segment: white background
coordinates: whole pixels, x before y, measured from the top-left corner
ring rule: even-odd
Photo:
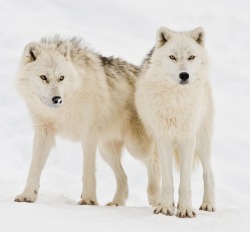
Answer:
[[[250,156],[250,83],[249,69],[250,51],[249,47],[250,35],[250,1],[216,0],[205,1],[197,0],[181,1],[155,0],[107,0],[103,1],[59,0],[26,1],[16,0],[0,0],[0,231],[25,231],[29,232],[50,231],[163,231],[250,231],[250,172],[249,168]],[[153,215],[146,198],[146,172],[144,167],[139,161],[135,160],[125,151],[123,162],[128,178],[130,194],[126,207],[103,207],[103,205],[112,199],[115,189],[114,177],[108,166],[98,156],[97,165],[97,191],[100,207],[80,206],[75,205],[80,198],[81,186],[82,158],[80,144],[58,138],[56,147],[52,152],[42,176],[39,198],[36,204],[14,203],[13,199],[24,187],[31,157],[33,131],[29,115],[24,102],[16,92],[14,84],[17,67],[24,47],[29,41],[38,40],[43,36],[58,34],[65,36],[80,36],[98,52],[107,56],[112,55],[117,56],[139,65],[144,57],[154,44],[156,30],[163,25],[175,30],[190,30],[202,25],[207,33],[206,44],[211,60],[211,80],[213,88],[216,112],[215,129],[213,144],[213,163],[216,185],[217,212],[213,213],[197,211],[202,200],[203,188],[201,167],[196,168],[192,177],[193,204],[198,216],[194,219],[182,219],[160,215]],[[175,189],[177,190],[179,181],[177,171],[175,177]]]

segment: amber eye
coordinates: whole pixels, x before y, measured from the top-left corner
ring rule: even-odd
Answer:
[[[63,81],[64,80],[64,76],[61,76],[59,79],[59,81]]]
[[[173,60],[176,60],[175,56],[171,55],[168,57]]]
[[[194,57],[196,56],[192,55],[188,58],[188,60],[192,60],[196,58]]]
[[[47,81],[47,77],[45,75],[41,75],[40,78],[45,81]]]

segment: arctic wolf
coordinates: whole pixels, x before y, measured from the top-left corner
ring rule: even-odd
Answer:
[[[83,169],[83,188],[79,205],[97,205],[96,192],[95,163],[97,146],[103,158],[113,170],[117,185],[116,192],[113,199],[108,205],[124,205],[128,194],[127,178],[121,164],[121,154],[124,144],[129,152],[143,161],[147,169],[148,177],[148,200],[151,205],[155,205],[159,202],[158,195],[160,183],[157,153],[153,142],[147,135],[136,113],[134,99],[136,77],[138,72],[138,67],[116,58],[110,57],[104,57],[90,50],[77,39],[65,40],[56,37],[51,39],[43,39],[39,42],[32,42],[25,47],[17,79],[17,84],[19,91],[24,98],[31,115],[35,133],[34,138],[32,159],[26,185],[23,192],[14,199],[19,202],[34,202],[37,198],[41,173],[57,135],[81,142],[84,156]]]
[[[211,90],[208,77],[208,59],[204,44],[204,32],[201,27],[189,32],[176,33],[162,26],[157,33],[157,40],[155,46],[144,61],[142,67],[140,77],[137,84],[136,96],[136,104],[139,115],[150,134],[151,133],[155,139],[157,144],[162,176],[162,183],[161,204],[155,208],[155,213],[162,213],[167,215],[171,215],[175,214],[172,163],[174,155],[180,167],[180,175],[179,198],[176,215],[179,217],[195,217],[195,213],[192,208],[191,197],[191,175],[194,158],[198,158],[201,162],[203,167],[204,189],[204,196],[200,210],[215,211],[214,187],[214,183],[211,165],[211,143],[213,127],[213,104]]]

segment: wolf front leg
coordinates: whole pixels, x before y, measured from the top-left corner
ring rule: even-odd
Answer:
[[[192,218],[196,216],[196,215],[192,208],[191,193],[191,177],[193,165],[194,156],[195,144],[195,138],[191,138],[189,139],[185,139],[180,142],[179,143],[180,166],[180,177],[179,196],[178,209],[176,217],[177,216],[183,218],[187,217]]]
[[[94,137],[89,136],[89,137],[85,139],[82,143],[83,151],[83,158],[84,156],[83,163],[83,177],[82,175],[83,187],[81,196],[81,200],[77,203],[80,205],[96,205],[98,204],[96,198],[96,168],[95,170],[96,162],[96,152],[97,144],[96,139],[92,138]]]
[[[204,190],[203,202],[202,203],[199,210],[203,210],[212,212],[216,210],[215,201],[214,187],[215,188],[214,184],[214,180],[213,173],[211,165],[211,137],[209,133],[206,132],[209,130],[201,132],[197,142],[196,151],[195,151],[199,158],[202,164],[203,170]]]
[[[30,167],[26,185],[24,190],[23,191],[21,195],[16,196],[15,201],[18,202],[27,202],[31,203],[35,202],[37,198],[40,181],[40,177],[50,151],[55,142],[55,135],[53,131],[49,129],[44,129],[38,128],[40,129],[36,129],[33,142],[33,150],[32,159]]]
[[[173,177],[173,173],[172,169],[173,163],[173,148],[171,142],[167,142],[163,141],[160,139],[158,139],[157,144],[159,159],[161,167],[162,181],[161,202],[156,208],[153,213],[159,214],[160,213],[171,216],[174,215],[175,211],[174,202],[174,196]]]

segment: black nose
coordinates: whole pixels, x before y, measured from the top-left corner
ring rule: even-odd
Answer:
[[[60,96],[56,96],[52,98],[52,102],[55,104],[61,104],[62,102],[62,98]]]
[[[181,72],[179,75],[179,78],[183,81],[185,81],[189,79],[189,74],[185,72]]]

